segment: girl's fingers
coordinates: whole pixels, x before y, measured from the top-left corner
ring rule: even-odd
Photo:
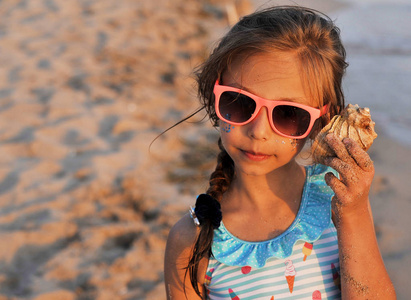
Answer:
[[[328,134],[325,138],[325,140],[329,146],[335,153],[337,157],[344,161],[348,162],[352,161],[352,157],[351,156],[348,152],[344,144],[333,134]]]
[[[330,157],[325,159],[325,164],[330,167],[337,171],[340,175],[343,183],[348,184],[349,182],[353,182],[356,183],[357,181],[357,177],[355,173],[355,170],[353,170],[353,166],[345,162],[338,158],[334,157]]]
[[[334,192],[337,195],[346,191],[347,190],[346,186],[332,173],[330,172],[326,174],[324,178],[325,178],[326,183]]]
[[[343,142],[348,152],[351,156],[356,162],[360,168],[367,172],[369,172],[373,170],[373,163],[371,159],[367,153],[355,142],[351,139],[345,138]]]
[[[349,138],[344,138],[342,142],[335,136],[332,134],[328,134],[325,139],[328,145],[333,149],[336,154],[336,156],[346,163],[358,165],[361,169],[367,172],[371,172],[374,168],[373,163],[371,159],[367,153],[360,147],[360,145],[353,140]]]

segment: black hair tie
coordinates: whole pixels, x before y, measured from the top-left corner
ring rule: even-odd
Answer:
[[[200,194],[197,198],[194,211],[191,210],[191,214],[193,218],[194,222],[196,222],[195,218],[197,218],[200,224],[203,224],[205,220],[210,220],[214,229],[216,229],[219,227],[222,220],[221,206],[219,202],[211,196],[207,194]]]

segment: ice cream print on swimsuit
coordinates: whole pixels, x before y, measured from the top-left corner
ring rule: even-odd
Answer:
[[[302,252],[304,255],[303,261],[305,261],[307,258],[311,253],[313,248],[313,244],[306,242],[305,243],[303,247]]]
[[[292,261],[289,259],[288,258],[285,262],[286,266],[285,273],[285,277],[287,281],[290,292],[291,293],[293,292],[294,284],[294,282],[296,274],[295,268]]]
[[[321,300],[322,298],[321,292],[318,290],[317,290],[313,292],[312,296],[312,300]]]
[[[311,257],[316,255],[314,252],[314,243],[301,241],[297,247],[296,255],[292,256],[292,259],[288,258],[282,260],[278,260],[276,264],[278,267],[276,271],[269,276],[275,280],[273,286],[279,288],[277,293],[271,290],[263,295],[256,295],[255,291],[252,287],[253,277],[266,272],[266,269],[261,269],[248,266],[244,266],[234,272],[234,270],[226,267],[217,271],[214,267],[207,271],[205,277],[205,284],[208,297],[213,293],[209,288],[212,284],[213,276],[217,278],[221,276],[221,272],[226,273],[232,273],[235,279],[232,283],[220,287],[220,292],[226,295],[220,295],[221,299],[233,299],[237,300],[246,299],[297,299],[304,294],[304,297],[311,297],[308,299],[318,300],[330,298],[335,299],[340,299],[338,292],[341,288],[340,277],[339,273],[335,264],[324,262],[323,269],[321,277],[325,276],[327,283],[321,288],[317,287],[312,289],[303,283],[308,278],[313,281],[315,277],[307,274],[307,262]],[[248,289],[248,285],[240,284],[246,282],[250,283],[250,289]],[[328,261],[329,257],[327,253],[323,258]],[[335,290],[334,294],[331,290]]]

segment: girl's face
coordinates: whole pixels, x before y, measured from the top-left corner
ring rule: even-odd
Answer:
[[[277,134],[270,126],[266,107],[262,107],[256,118],[246,125],[232,126],[220,120],[219,125],[221,137],[224,147],[235,163],[236,173],[240,172],[250,175],[265,175],[287,165],[292,162],[305,144],[305,139],[290,139]],[[235,60],[223,75],[221,84],[243,89],[258,96],[272,100],[290,101],[312,106],[312,101],[307,95],[300,77],[300,72],[297,58],[292,54],[281,52],[261,53]]]

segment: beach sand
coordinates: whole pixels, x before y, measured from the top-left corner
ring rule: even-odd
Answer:
[[[1,1],[0,11],[0,299],[164,299],[163,274],[164,249],[169,229],[185,213],[197,194],[206,190],[208,177],[215,164],[217,132],[201,114],[158,138],[149,149],[150,144],[159,134],[198,108],[192,70],[205,58],[215,42],[227,29],[229,22],[226,12],[233,11],[232,1],[160,0],[155,1],[115,0],[65,1],[61,0],[27,1]],[[411,150],[379,133],[379,137],[369,151],[377,170],[371,193],[377,233],[387,267],[398,290],[405,296],[411,292],[408,271],[405,266],[410,264],[409,218],[406,214],[410,209],[408,179]],[[239,14],[250,12],[254,4],[242,0],[236,7]],[[342,5],[335,2],[325,10],[338,9]]]

